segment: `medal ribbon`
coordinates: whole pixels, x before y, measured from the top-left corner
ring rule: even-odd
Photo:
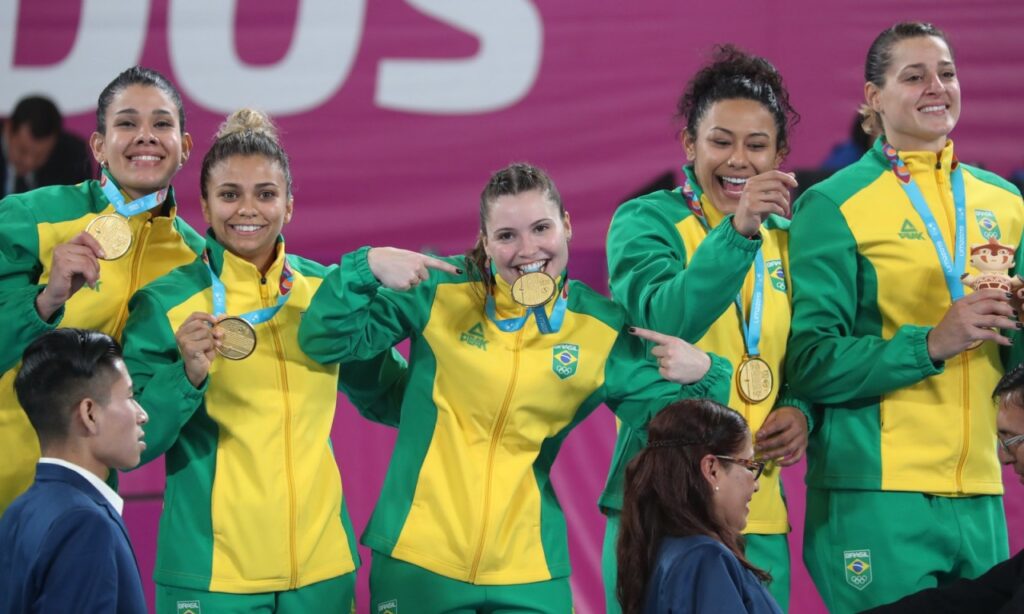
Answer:
[[[742,296],[742,291],[735,296],[734,301],[740,323],[746,351],[748,356],[759,356],[759,343],[762,331],[764,300],[764,287],[765,263],[762,251],[759,247],[755,255],[754,268],[755,273],[749,320],[744,315]],[[711,229],[701,206],[700,195],[693,189],[689,175],[684,168],[685,179],[681,189],[689,207],[707,233]]]
[[[146,195],[129,203],[125,199],[106,168],[103,168],[100,180],[100,186],[104,194],[119,214],[125,217],[130,217],[142,212],[148,211],[160,205],[166,200],[169,190],[165,188]]]
[[[525,314],[517,318],[501,319],[497,317],[494,295],[488,295],[485,307],[486,315],[504,332],[515,332],[521,329],[532,314],[534,315],[538,329],[543,334],[549,334],[558,332],[562,325],[567,305],[568,285],[567,280],[558,294],[549,318],[544,309],[544,304],[528,308]]]
[[[288,300],[293,281],[293,273],[285,258],[279,285],[280,294],[277,303],[273,306],[260,309],[236,316],[246,321],[254,326],[272,319]],[[225,287],[210,265],[208,253],[204,250],[203,259],[207,266],[210,273],[212,290],[214,315],[219,317],[226,313],[226,291]]]
[[[952,258],[936,221],[920,189],[894,147],[886,142],[882,146],[882,150],[900,184],[922,221],[935,248],[948,290],[953,301],[959,300],[965,293],[960,277],[966,271],[966,210],[963,174],[954,155],[951,167],[951,181],[954,201],[955,221],[955,254]]]

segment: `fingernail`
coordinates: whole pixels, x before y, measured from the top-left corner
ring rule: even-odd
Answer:
[[[637,329],[635,328],[637,327],[629,327],[628,330],[629,333],[635,333]]]
[[[1005,294],[1006,298],[1012,298],[1015,296],[1011,293],[1007,293]]]
[[[1017,322],[1016,324],[1016,328],[1020,329],[1024,329],[1024,323],[1020,322]]]
[[[461,275],[465,272],[462,269],[458,268],[456,268],[456,273],[460,275]]]

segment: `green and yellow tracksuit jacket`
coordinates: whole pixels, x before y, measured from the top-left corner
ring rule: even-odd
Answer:
[[[35,299],[49,281],[54,248],[81,233],[96,216],[116,213],[96,181],[87,181],[75,186],[53,186],[7,197],[0,202],[0,315],[6,323],[0,331],[0,437],[0,449],[5,450],[5,460],[0,463],[0,513],[31,484],[40,452],[37,438],[17,400],[13,384],[22,353],[29,343],[45,332],[57,327],[74,327],[99,330],[119,340],[128,314],[128,299],[141,287],[178,266],[193,261],[202,250],[203,238],[177,216],[173,189],[160,209],[169,213],[157,216],[147,211],[128,218],[134,239],[130,250],[118,260],[100,261],[100,279],[95,290],[84,286],[48,321],[43,321],[35,308]]]
[[[338,470],[329,439],[339,387],[359,406],[396,422],[405,373],[403,360],[387,350],[365,363],[345,364],[339,381],[339,365],[315,363],[298,348],[298,324],[329,268],[284,252],[280,241],[276,260],[264,276],[248,262],[226,251],[211,235],[207,242],[208,261],[226,288],[226,314],[236,315],[275,305],[282,291],[279,282],[286,258],[293,275],[288,300],[272,319],[255,326],[257,341],[254,353],[241,361],[216,357],[204,383],[198,389],[188,380],[174,334],[192,312],[213,313],[210,271],[201,258],[172,272],[135,294],[124,338],[126,360],[138,401],[149,413],[143,464],[166,451],[166,486],[154,577],[158,584],[228,593],[253,593],[290,590],[351,572],[359,565],[352,527],[348,516]]]
[[[374,550],[450,578],[483,585],[528,583],[566,576],[570,573],[565,521],[549,478],[550,467],[568,432],[604,401],[625,421],[639,428],[668,402],[687,397],[707,397],[728,384],[732,368],[714,355],[711,369],[701,381],[686,387],[662,379],[639,338],[628,334],[624,309],[578,282],[568,282],[565,317],[559,331],[542,335],[532,317],[516,332],[503,332],[485,313],[483,284],[471,277],[432,272],[430,279],[403,293],[382,288],[367,265],[367,247],[342,257],[341,268],[326,279],[299,329],[301,346],[316,360],[364,359],[406,338],[411,338],[409,382],[402,408],[397,443],[378,503],[362,540]],[[498,320],[522,316],[525,310],[512,301],[508,284],[498,278],[494,309]],[[468,267],[464,257],[447,259],[457,267]],[[554,300],[544,307],[550,313]]]
[[[948,311],[951,300],[932,240],[881,150],[881,139],[860,160],[807,191],[797,202],[790,232],[794,294],[794,318],[787,365],[793,390],[815,403],[818,425],[809,442],[807,483],[818,488],[925,492],[942,495],[1001,494],[1001,473],[996,453],[996,406],[991,396],[1010,354],[991,342],[936,365],[927,353],[927,335]],[[965,187],[968,249],[993,237],[1018,248],[1024,228],[1024,210],[1018,189],[990,173],[961,163]],[[950,177],[954,149],[950,141],[939,156],[932,152],[900,152],[937,222],[947,246],[952,250],[955,222]],[[978,273],[968,261],[967,273]]]
[[[746,354],[740,319],[733,299],[741,293],[745,314],[749,314],[755,276],[754,258],[760,247],[765,262],[763,323],[759,346],[760,356],[771,366],[776,383],[770,396],[758,404],[746,403],[734,382],[726,398],[716,399],[742,414],[755,433],[774,408],[787,405],[796,406],[809,416],[809,405],[787,393],[784,383],[784,362],[791,317],[788,274],[787,220],[772,215],[761,228],[759,240],[751,240],[735,232],[730,217],[724,217],[702,193],[690,167],[684,170],[712,229],[707,232],[679,189],[655,192],[622,204],[613,218],[606,242],[611,296],[626,307],[634,323],[682,338],[702,349],[724,357],[737,369]],[[781,489],[779,466],[770,462],[752,499],[746,533],[775,534],[789,532],[787,512]],[[621,510],[625,467],[646,442],[644,434],[621,425],[608,481],[600,502],[605,510]]]

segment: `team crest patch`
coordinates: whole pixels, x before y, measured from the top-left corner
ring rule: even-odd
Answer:
[[[976,209],[975,214],[980,232],[985,239],[994,239],[999,240],[1001,237],[1001,232],[999,228],[997,220],[993,212],[981,209]]]
[[[389,600],[390,601],[380,602],[377,606],[377,614],[398,614],[398,608],[397,599]]]
[[[176,606],[177,614],[201,614],[200,602],[198,600],[194,601],[177,601]]]
[[[565,379],[572,376],[576,373],[579,356],[579,346],[575,344],[558,344],[553,347],[553,361],[552,368],[555,374],[561,379]]]
[[[854,550],[852,551],[844,551],[844,566],[847,583],[859,590],[866,588],[872,581],[872,574],[870,550]]]
[[[768,272],[768,276],[774,289],[781,292],[786,292],[786,287],[785,274],[781,260],[777,259],[766,261],[766,267]]]

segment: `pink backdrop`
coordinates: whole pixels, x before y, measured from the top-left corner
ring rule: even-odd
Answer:
[[[1021,152],[1024,45],[1019,33],[1024,7],[1018,0],[949,3],[869,0],[826,3],[807,0],[699,3],[676,0],[301,0],[233,3],[225,0],[3,0],[0,9],[0,111],[30,91],[48,93],[70,112],[69,127],[86,135],[94,126],[92,106],[100,89],[121,68],[137,63],[160,69],[182,87],[197,154],[175,180],[185,218],[202,229],[197,200],[198,161],[227,110],[249,104],[274,111],[293,162],[298,214],[286,231],[291,251],[328,262],[361,244],[385,244],[450,253],[465,250],[475,239],[476,197],[490,172],[513,160],[529,160],[548,168],[560,186],[574,221],[573,274],[604,289],[604,236],[612,211],[625,196],[683,162],[672,116],[677,95],[713,43],[731,41],[773,60],[785,76],[802,121],[794,132],[788,168],[813,167],[842,139],[861,95],[863,54],[876,32],[900,19],[930,19],[948,31],[954,43],[964,96],[963,115],[955,135],[961,159],[979,162],[1004,175],[1021,165]],[[595,504],[608,465],[614,429],[609,412],[599,412],[568,438],[554,475],[569,520],[577,612],[603,612],[598,562],[603,525]],[[393,442],[393,432],[363,421],[341,402],[333,436],[357,531],[364,525],[380,485]],[[148,580],[152,564],[163,469],[154,465],[123,480],[130,500],[126,514]],[[803,508],[802,466],[785,472],[793,515],[794,612],[823,610],[799,560]],[[1019,549],[1020,510],[1011,508],[1011,548]],[[360,573],[362,608],[366,608],[365,567]]]

